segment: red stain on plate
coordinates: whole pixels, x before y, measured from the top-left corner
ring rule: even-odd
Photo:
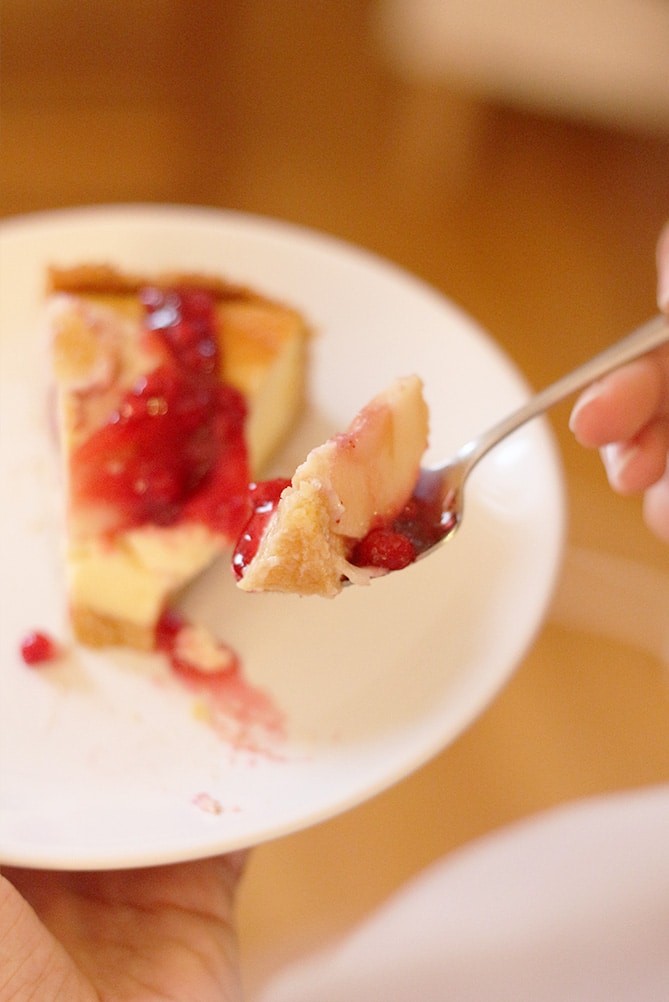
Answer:
[[[272,745],[285,736],[285,717],[268,693],[250,683],[243,671],[238,655],[230,646],[215,638],[203,628],[192,624],[179,613],[168,611],[162,617],[157,630],[157,649],[166,655],[174,675],[184,686],[197,695],[196,713],[236,749],[265,754],[271,753]]]

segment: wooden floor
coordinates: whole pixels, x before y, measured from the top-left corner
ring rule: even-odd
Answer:
[[[654,310],[654,242],[669,209],[669,140],[613,131],[590,124],[551,120],[449,91],[403,85],[382,62],[369,29],[369,3],[250,0],[222,4],[103,0],[92,4],[3,1],[1,216],[84,203],[125,201],[194,202],[274,215],[325,230],[371,248],[419,274],[456,300],[485,325],[539,387],[641,321]],[[339,818],[255,851],[241,897],[240,923],[246,981],[251,993],[275,966],[346,931],[424,865],[479,835],[553,804],[586,795],[663,781],[669,776],[668,594],[669,556],[642,527],[637,502],[612,498],[597,460],[570,441],[563,407],[552,414],[566,469],[571,515],[567,560],[550,617],[504,693],[454,745],[398,786]]]

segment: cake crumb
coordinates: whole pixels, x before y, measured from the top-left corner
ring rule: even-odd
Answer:
[[[194,796],[192,800],[193,804],[201,810],[206,813],[217,815],[221,814],[223,811],[223,807],[219,801],[208,793],[204,792],[200,792]]]

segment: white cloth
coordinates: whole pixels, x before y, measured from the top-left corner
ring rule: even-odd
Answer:
[[[618,126],[649,127],[665,134],[669,124],[666,54],[669,41],[669,6],[662,0],[452,0],[376,0],[374,25],[381,50],[394,69],[410,79],[452,83],[493,98]]]
[[[342,943],[279,973],[261,994],[260,1002],[555,1002],[664,1002],[669,999],[669,787],[657,787],[578,802],[540,815],[485,838],[449,856],[420,875]]]

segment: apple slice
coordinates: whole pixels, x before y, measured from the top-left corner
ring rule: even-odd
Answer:
[[[333,597],[341,591],[345,578],[354,583],[368,583],[370,578],[385,573],[388,567],[359,567],[349,561],[357,542],[366,538],[370,532],[389,527],[413,495],[428,437],[428,409],[424,400],[421,380],[415,375],[398,380],[361,410],[346,430],[311,451],[282,492],[276,505],[266,502],[264,509],[274,507],[270,517],[250,524],[237,547],[233,563],[238,576],[238,587],[248,591],[277,591]],[[262,511],[262,503],[255,508]]]

